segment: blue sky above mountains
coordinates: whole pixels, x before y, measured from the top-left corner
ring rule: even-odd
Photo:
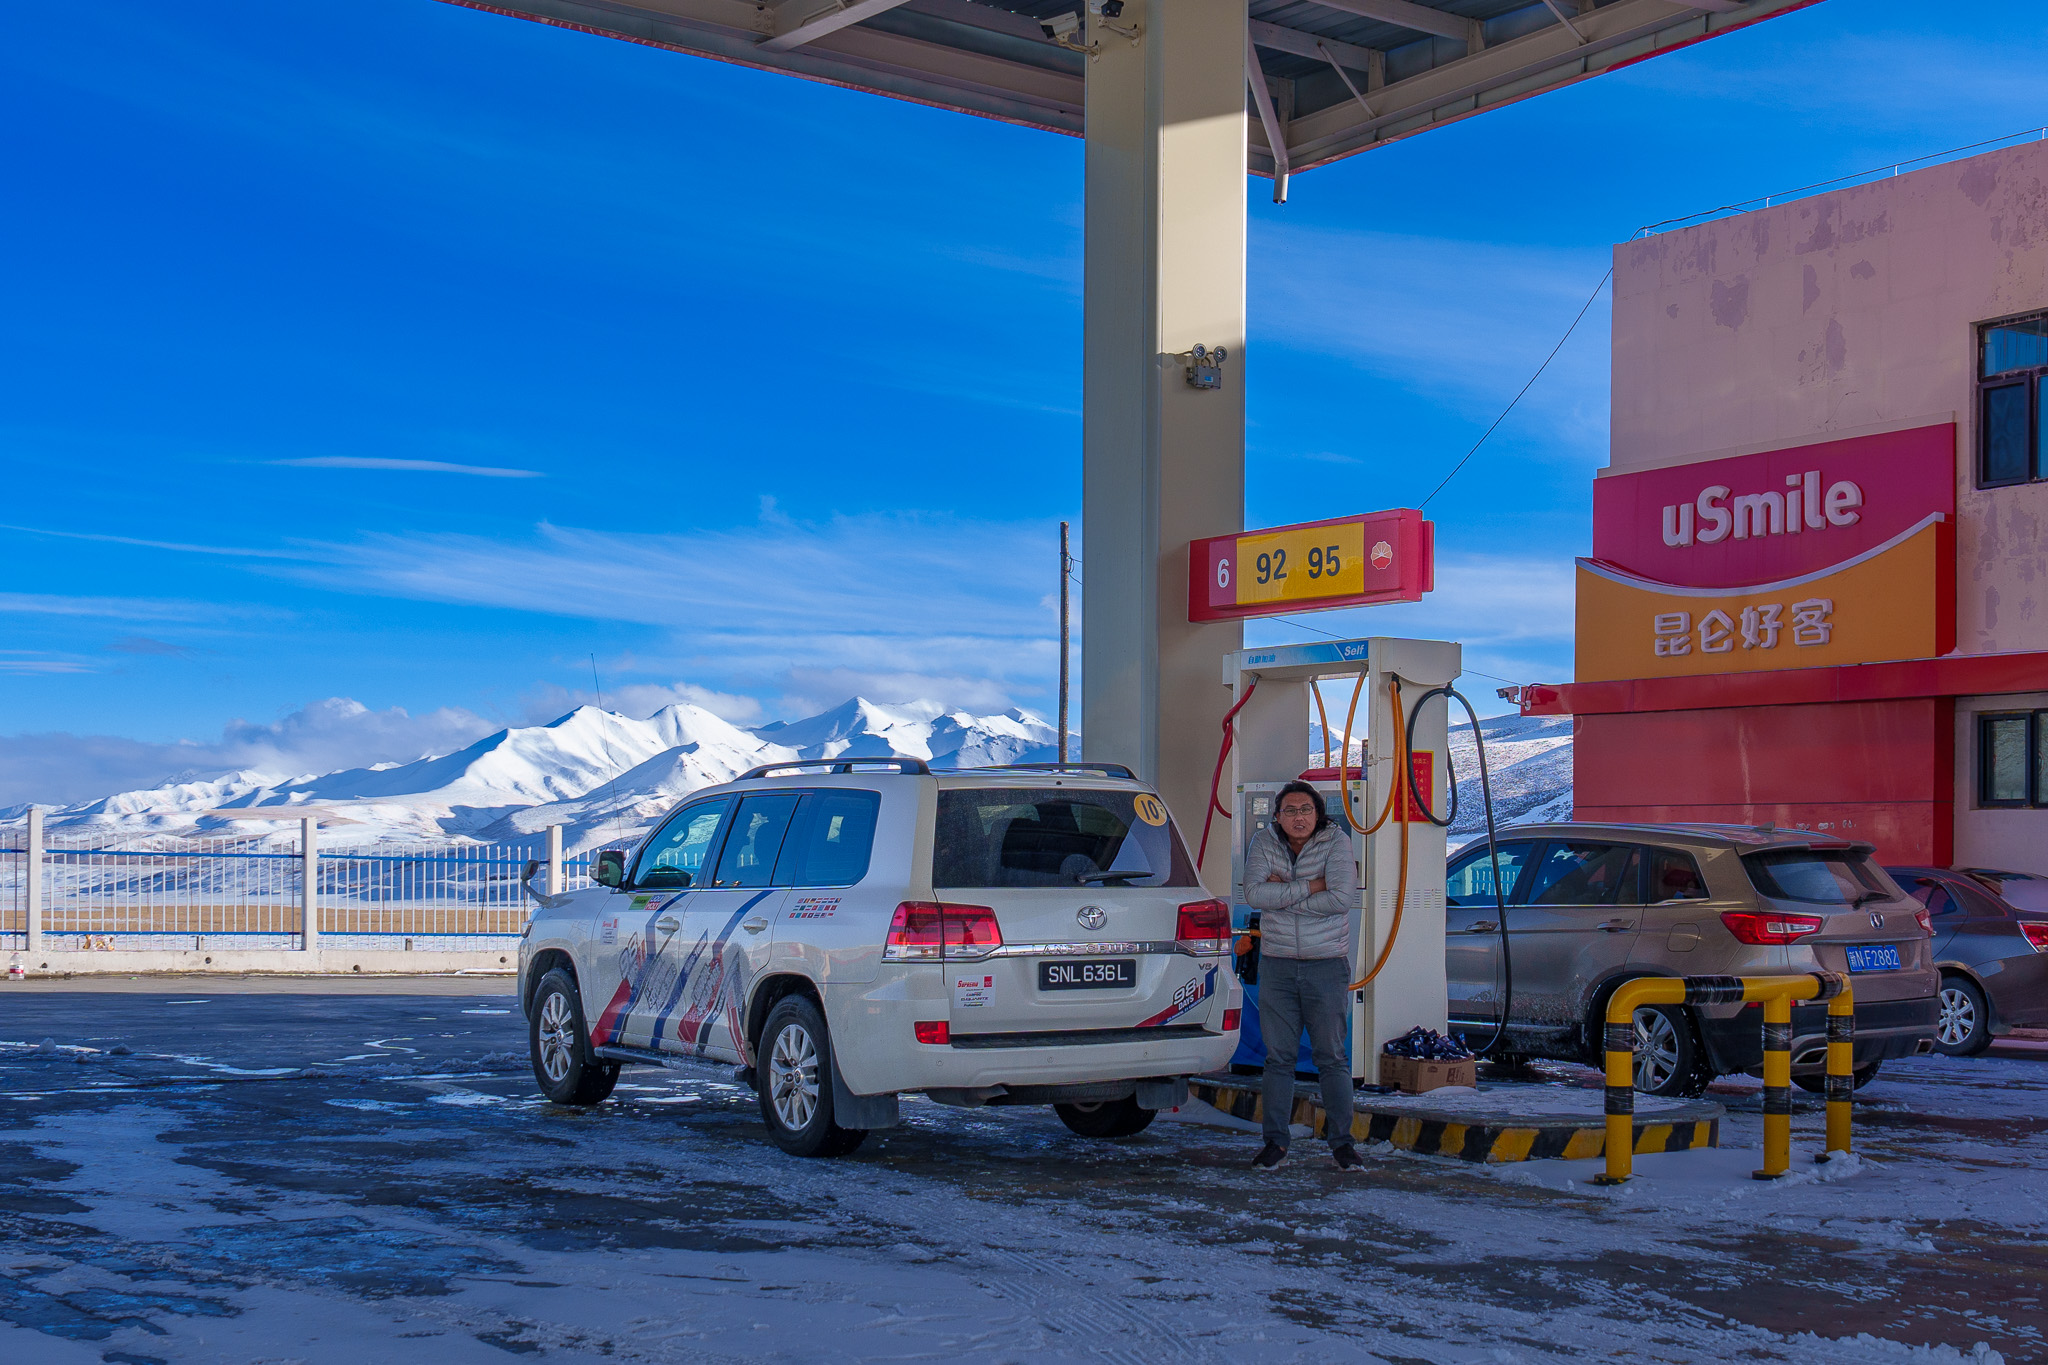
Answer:
[[[161,745],[252,726],[321,734],[361,762],[412,757],[478,726],[541,719],[590,696],[593,654],[609,701],[641,712],[680,696],[749,722],[808,713],[853,696],[1047,708],[1054,676],[1054,528],[1079,514],[1081,144],[1066,139],[419,0],[304,8],[249,0],[111,1],[14,14],[0,65],[11,196],[0,239],[12,269],[0,347],[0,436],[11,494],[0,517],[0,731],[0,765],[31,786],[89,752],[147,782]],[[1831,3],[1299,177],[1286,207],[1251,196],[1248,519],[1254,526],[1414,503],[1430,491],[1546,353],[1636,226],[2035,125],[2048,13],[2016,0],[1937,11],[1895,0]],[[1429,511],[1439,524],[1442,591],[1419,607],[1309,617],[1316,629],[1462,637],[1472,670],[1518,680],[1569,676],[1570,558],[1588,543],[1588,481],[1606,446],[1607,359],[1604,297],[1531,395]],[[1307,631],[1265,623],[1253,639],[1308,639]]]

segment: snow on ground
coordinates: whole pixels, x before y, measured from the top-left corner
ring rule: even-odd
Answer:
[[[1489,1166],[1377,1149],[1353,1178],[1304,1140],[1277,1173],[1250,1171],[1251,1126],[1193,1105],[1125,1143],[1078,1140],[1044,1110],[959,1110],[907,1101],[904,1122],[838,1162],[796,1162],[764,1143],[752,1096],[719,1070],[628,1070],[614,1099],[590,1112],[543,1104],[519,1062],[524,1023],[502,998],[229,995],[198,981],[174,996],[16,988],[0,1020],[0,1360],[470,1363],[516,1353],[563,1361],[891,1360],[1360,1361],[1541,1365],[1567,1361],[2013,1362],[2043,1359],[2048,1066],[2018,1059],[1893,1062],[1858,1098],[1855,1158],[1813,1166],[1821,1106],[1798,1096],[1794,1178],[1753,1182],[1761,1118],[1755,1083],[1738,1079],[1709,1096],[1729,1107],[1721,1151],[1638,1158],[1639,1179],[1616,1191],[1588,1186],[1592,1162]],[[1591,1070],[1548,1066],[1538,1084],[1488,1084],[1542,1101],[1598,1084]]]

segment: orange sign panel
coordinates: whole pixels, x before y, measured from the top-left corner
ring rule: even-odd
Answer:
[[[1937,512],[1874,548],[1827,569],[1771,583],[1729,588],[1686,587],[1657,582],[1591,559],[1577,561],[1577,677],[1580,682],[1762,671],[1937,657],[1954,649],[1953,522]]]

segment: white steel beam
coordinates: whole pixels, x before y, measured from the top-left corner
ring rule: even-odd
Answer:
[[[1362,17],[1395,24],[1419,32],[1469,42],[1477,22],[1408,0],[1314,0],[1318,4]]]
[[[790,51],[802,45],[859,23],[875,15],[900,6],[905,0],[841,0],[839,8],[812,15],[796,26],[766,39],[761,45],[764,50],[777,52]]]
[[[1278,118],[1266,74],[1260,62],[1254,42],[1248,33],[1245,45],[1246,76],[1274,163],[1273,203],[1285,203],[1289,170],[1285,131]]]
[[[1369,72],[1383,63],[1384,54],[1376,50],[1253,19],[1248,26],[1253,42],[1260,47],[1317,60],[1342,62],[1354,70]]]

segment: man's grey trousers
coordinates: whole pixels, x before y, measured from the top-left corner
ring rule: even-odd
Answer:
[[[1266,1050],[1262,1089],[1263,1129],[1266,1139],[1284,1148],[1290,1144],[1289,1117],[1293,1108],[1296,1064],[1302,1030],[1308,1030],[1314,1063],[1319,1074],[1324,1109],[1327,1117],[1326,1137],[1333,1148],[1352,1143],[1353,1095],[1350,1062],[1344,1045],[1350,968],[1349,957],[1314,959],[1279,958],[1261,955],[1258,973],[1259,1020]]]

